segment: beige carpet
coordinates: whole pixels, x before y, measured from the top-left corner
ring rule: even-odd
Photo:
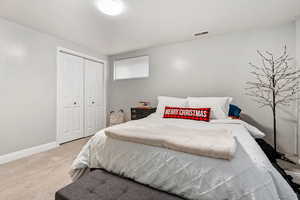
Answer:
[[[88,140],[88,138],[65,144],[55,149],[12,162],[0,166],[0,200],[54,200],[54,195],[56,191],[71,182],[68,172],[72,162],[82,147]]]

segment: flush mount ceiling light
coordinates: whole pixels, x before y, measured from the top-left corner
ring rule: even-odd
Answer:
[[[114,16],[119,15],[123,12],[124,8],[124,4],[122,0],[98,0],[96,3],[97,6],[100,11],[107,15]]]

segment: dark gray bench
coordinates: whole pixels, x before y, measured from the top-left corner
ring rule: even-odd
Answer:
[[[135,182],[131,180],[117,176],[102,170],[94,170],[77,181],[56,192],[55,196],[55,200],[183,200],[182,198],[157,190]]]

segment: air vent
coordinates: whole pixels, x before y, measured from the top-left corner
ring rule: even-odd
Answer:
[[[204,32],[195,33],[194,36],[196,36],[196,37],[208,34],[208,32],[206,31]]]

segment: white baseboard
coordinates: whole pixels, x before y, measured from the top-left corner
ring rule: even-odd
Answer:
[[[51,142],[53,143],[49,143],[33,147],[26,149],[11,153],[0,156],[0,164],[8,163],[9,162],[26,157],[27,157],[34,154],[47,151],[51,149],[55,148],[59,146],[57,142]]]

